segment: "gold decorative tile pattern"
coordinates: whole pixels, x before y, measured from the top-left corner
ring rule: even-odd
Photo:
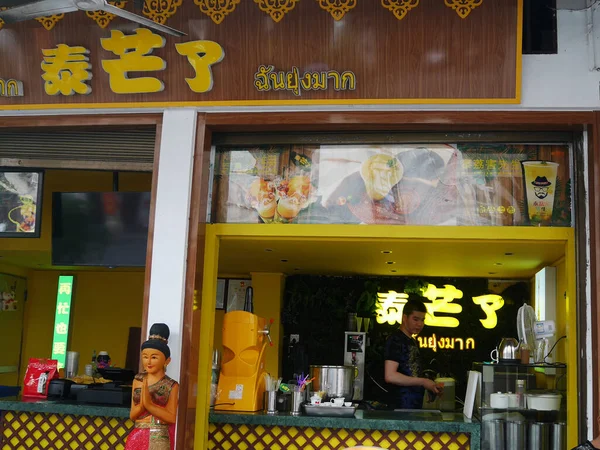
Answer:
[[[391,11],[398,20],[402,20],[407,14],[411,10],[415,8],[419,5],[419,0],[381,0],[382,6],[387,9]]]
[[[266,13],[277,23],[281,21],[285,15],[293,9],[299,0],[254,0],[258,5],[261,10]]]
[[[320,8],[330,13],[335,20],[338,21],[342,19],[344,15],[356,6],[358,0],[318,0]]]
[[[360,445],[402,450],[416,449],[423,450],[470,450],[470,444],[469,435],[462,433],[403,432],[380,430],[365,430],[266,426],[256,425],[240,425],[209,423],[208,450],[269,450],[273,449],[298,450],[341,450],[350,447]]]
[[[61,13],[62,14],[58,14],[49,16],[40,17],[35,19],[37,21],[42,24],[45,29],[49,31],[53,29],[58,22],[59,21],[63,19],[65,14]]]
[[[128,419],[106,417],[80,416],[7,411],[2,413],[0,420],[0,449],[5,450],[20,449],[18,450],[59,449],[113,449],[120,450],[124,449],[126,436],[133,427],[133,422]]]
[[[240,0],[194,0],[194,4],[198,5],[201,12],[209,16],[214,23],[218,24],[222,23],[226,16],[232,13],[240,2]]]
[[[5,23],[1,18],[0,21],[0,30],[2,29]],[[7,9],[7,7],[0,7],[0,11],[3,11]]]
[[[145,0],[142,12],[148,18],[157,23],[164,25],[168,19],[176,13],[178,7],[182,5],[182,0]]]
[[[97,11],[86,11],[86,15],[90,18],[95,21],[100,28],[105,29],[116,16],[113,14],[105,11],[99,10]],[[124,1],[109,1],[108,3],[121,9],[125,7],[126,2]]]
[[[445,4],[449,7],[456,11],[459,16],[464,20],[472,11],[475,8],[482,5],[483,0],[445,0]]]

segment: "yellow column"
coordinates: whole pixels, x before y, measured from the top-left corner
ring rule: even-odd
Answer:
[[[280,376],[280,368],[282,341],[282,335],[280,319],[285,285],[285,275],[280,273],[266,273],[256,272],[251,274],[252,280],[252,286],[254,290],[254,313],[260,317],[266,318],[268,322],[272,318],[274,321],[271,327],[271,337],[273,344],[272,348],[267,346],[265,362],[266,371],[273,376]]]

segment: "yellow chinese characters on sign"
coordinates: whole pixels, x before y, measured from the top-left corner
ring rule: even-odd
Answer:
[[[88,56],[89,52],[86,48],[79,46],[72,47],[64,44],[59,44],[55,49],[42,49],[43,59],[41,66],[43,73],[42,78],[45,82],[44,86],[45,92],[49,95],[55,95],[59,94],[66,95],[80,94],[85,95],[91,93],[92,89],[86,82],[92,78]]]
[[[496,311],[500,309],[504,306],[504,301],[502,297],[498,295],[493,294],[489,294],[476,297],[472,297],[474,303],[481,306],[482,310],[486,313],[486,319],[480,319],[480,321],[484,327],[488,329],[494,329],[497,325],[497,318]]]
[[[451,285],[444,285],[444,288],[437,288],[434,284],[429,284],[423,294],[421,295],[431,301],[431,303],[424,302],[428,312],[425,319],[425,325],[441,327],[449,327],[454,328],[459,326],[459,320],[453,317],[441,316],[436,316],[436,312],[451,314],[457,314],[462,312],[462,305],[450,302],[456,299],[461,299],[464,293]]]
[[[408,296],[406,293],[398,293],[394,291],[388,291],[388,293],[378,293],[378,297],[376,313],[377,314],[376,321],[381,324],[386,323],[386,322],[391,325],[402,322],[402,314],[404,306],[407,302]]]
[[[134,34],[126,35],[118,30],[112,30],[110,37],[101,39],[102,48],[116,55],[118,59],[108,59],[100,61],[104,70],[108,74],[110,89],[117,94],[136,94],[161,92],[165,88],[163,81],[155,77],[128,77],[131,72],[158,72],[166,69],[168,63],[162,58],[150,53],[165,46],[166,40],[161,36],[145,28],[135,30]],[[93,90],[85,83],[92,78],[91,66],[87,56],[90,52],[83,47],[71,47],[60,43],[55,49],[42,49],[44,60],[42,67],[46,94],[53,95],[89,94]],[[211,66],[223,60],[225,51],[218,43],[204,40],[174,44],[179,55],[186,56],[195,73],[194,78],[186,78],[187,83],[192,92],[201,93],[210,91],[213,86],[213,78]]]
[[[224,57],[224,50],[218,43],[210,41],[193,41],[191,42],[175,44],[178,53],[187,57],[190,64],[194,70],[195,74],[195,78],[186,78],[186,82],[192,91],[198,93],[208,92],[212,89],[213,81],[211,66],[221,61]]]
[[[452,301],[463,298],[463,292],[452,285],[445,285],[441,289],[432,284],[428,284],[427,288],[423,290],[422,297],[430,301],[424,301],[427,311],[425,319],[425,326],[455,328],[460,325],[459,318],[437,315],[438,313],[451,314],[461,314],[463,306]],[[402,322],[403,309],[408,300],[408,294],[390,290],[386,293],[378,293],[378,297],[376,313],[376,321],[381,324],[386,323],[391,325]],[[488,294],[471,298],[475,304],[479,305],[486,315],[486,319],[479,319],[484,328],[491,329],[495,328],[498,322],[496,312],[504,306],[504,300],[500,295]]]
[[[148,55],[155,49],[164,47],[166,41],[163,37],[146,29],[135,29],[135,35],[124,35],[120,30],[111,30],[111,37],[101,39],[102,47],[120,57],[120,59],[102,61],[102,67],[109,75],[109,83],[112,91],[118,94],[152,93],[161,92],[164,88],[163,82],[155,77],[140,77],[132,79],[128,78],[128,72],[152,72],[164,70],[167,63],[161,57]]]

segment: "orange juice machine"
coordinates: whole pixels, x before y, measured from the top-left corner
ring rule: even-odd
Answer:
[[[224,315],[223,326],[223,353],[215,405],[215,410],[234,411],[258,411],[263,409],[263,399],[265,388],[265,351],[268,340],[271,346],[270,329],[273,319],[267,324],[267,320],[247,311],[233,311]]]

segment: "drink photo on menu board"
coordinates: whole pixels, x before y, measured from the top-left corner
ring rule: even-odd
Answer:
[[[571,226],[569,149],[566,145],[459,144],[423,144],[414,145],[281,145],[240,148],[225,147],[217,149],[215,171],[212,222],[223,223],[370,224],[407,225],[524,226]]]
[[[40,233],[42,182],[43,177],[41,171],[13,169],[0,169],[0,237],[39,237]]]

